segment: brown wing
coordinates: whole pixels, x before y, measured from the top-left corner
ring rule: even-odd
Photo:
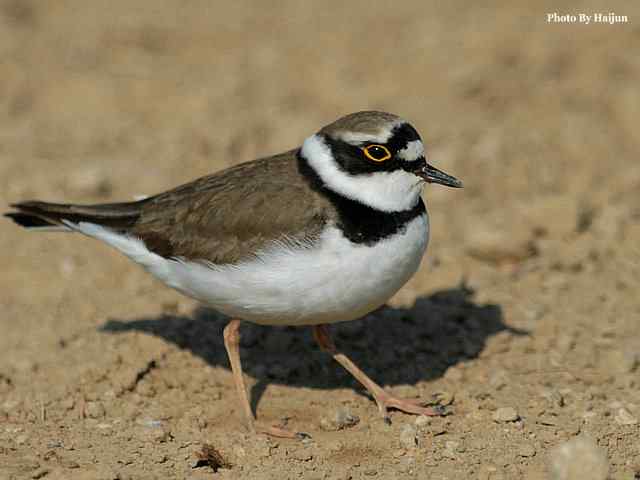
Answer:
[[[317,237],[330,214],[327,200],[310,189],[298,171],[295,150],[280,155],[242,164],[212,175],[204,177],[152,198],[146,201],[135,224],[127,230],[144,241],[149,249],[165,257],[182,257],[195,260],[206,260],[218,264],[234,263],[251,256],[256,251],[275,240],[304,241]]]

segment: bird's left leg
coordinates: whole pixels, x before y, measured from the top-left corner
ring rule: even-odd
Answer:
[[[344,354],[338,351],[330,336],[327,325],[318,325],[313,327],[314,336],[317,342],[322,349],[327,352],[359,381],[369,392],[372,395],[385,422],[391,423],[387,413],[387,408],[394,408],[410,414],[433,416],[441,416],[444,412],[442,408],[436,407],[425,407],[421,403],[395,397],[387,392],[370,378]]]

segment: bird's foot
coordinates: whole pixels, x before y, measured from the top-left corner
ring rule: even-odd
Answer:
[[[375,398],[377,405],[385,423],[392,424],[387,409],[392,408],[409,414],[431,416],[444,416],[448,413],[444,407],[436,405],[431,405],[427,406],[424,401],[398,398],[391,395],[386,392],[384,392],[377,395]]]

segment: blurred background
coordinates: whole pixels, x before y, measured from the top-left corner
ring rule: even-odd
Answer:
[[[258,408],[273,421],[288,415],[297,428],[318,431],[317,419],[339,403],[349,405],[364,421],[353,431],[319,433],[320,445],[271,450],[265,439],[247,446],[224,358],[197,349],[176,323],[168,334],[155,323],[170,314],[192,325],[195,304],[161,287],[122,258],[96,242],[64,235],[28,234],[3,221],[0,227],[0,418],[9,427],[0,436],[0,462],[15,479],[44,467],[53,477],[74,478],[73,461],[90,477],[203,474],[201,469],[191,470],[175,440],[132,447],[126,437],[146,439],[140,419],[163,414],[174,438],[195,443],[216,439],[237,466],[222,475],[262,478],[266,471],[278,478],[314,468],[319,478],[358,478],[367,468],[400,476],[418,474],[444,478],[545,478],[553,468],[554,450],[585,431],[592,440],[581,463],[592,472],[604,464],[614,478],[638,478],[640,398],[638,391],[640,243],[640,55],[639,2],[518,2],[324,1],[61,1],[0,0],[0,204],[35,198],[53,201],[108,202],[152,194],[234,164],[293,148],[322,126],[347,113],[365,109],[384,109],[408,119],[422,134],[431,163],[465,181],[464,191],[429,187],[424,195],[432,218],[431,245],[422,269],[374,322],[383,334],[390,318],[403,317],[421,333],[408,339],[400,326],[390,332],[392,354],[374,369],[402,368],[386,382],[422,397],[441,390],[454,394],[457,414],[415,431],[421,447],[401,455],[400,429],[414,419],[398,415],[392,447],[371,403],[338,378],[339,389],[309,387],[290,365],[299,358],[280,355],[288,334],[311,361],[302,373],[327,363],[299,333],[258,331],[254,365],[270,355],[286,367],[248,370],[254,377],[275,380]],[[548,23],[547,13],[602,13],[628,16],[627,23]],[[118,375],[136,377],[151,360],[162,366],[143,379],[149,387],[118,390]],[[435,307],[455,330],[419,330]],[[75,452],[53,449],[58,457],[43,458],[65,425],[65,442],[79,445]],[[517,419],[503,425],[492,416],[503,406],[517,408]],[[376,355],[377,341],[372,335],[361,351],[363,367]],[[366,322],[343,332],[347,340],[369,331]],[[109,331],[109,318],[121,325],[144,318],[153,321]],[[455,300],[462,281],[472,298]],[[189,399],[176,398],[175,378]],[[486,327],[486,306],[492,307],[492,327]],[[223,321],[213,319],[212,343]],[[87,438],[102,454],[81,447]],[[428,338],[441,340],[424,350]]]

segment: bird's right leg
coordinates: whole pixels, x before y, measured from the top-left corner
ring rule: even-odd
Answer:
[[[293,432],[280,427],[268,425],[264,426],[259,424],[253,414],[244,381],[239,352],[240,332],[239,334],[240,320],[234,318],[224,329],[223,337],[225,346],[231,366],[235,384],[237,390],[247,423],[250,429],[257,433],[261,433],[276,437],[285,438],[304,438],[309,436],[303,433]]]

